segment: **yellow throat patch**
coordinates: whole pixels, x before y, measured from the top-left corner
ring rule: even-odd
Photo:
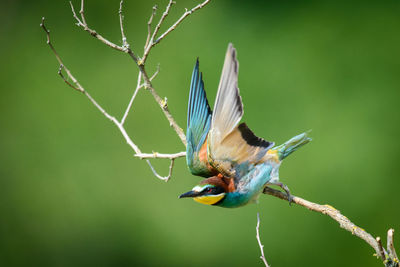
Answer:
[[[224,197],[225,193],[220,193],[222,194],[215,195],[201,196],[193,198],[195,201],[203,204],[210,205],[214,204],[221,200]]]

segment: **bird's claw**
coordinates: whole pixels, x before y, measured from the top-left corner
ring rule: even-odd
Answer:
[[[292,203],[294,198],[293,197],[289,192],[286,192],[287,194],[289,204],[291,207],[291,203]]]
[[[293,195],[290,194],[290,190],[289,189],[285,184],[281,183],[277,183],[277,185],[281,187],[285,192],[288,199],[289,204],[291,207],[291,203],[292,203],[294,199]]]

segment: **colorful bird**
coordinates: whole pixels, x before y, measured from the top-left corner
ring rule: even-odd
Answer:
[[[226,55],[213,112],[211,110],[205,93],[202,75],[199,71],[199,63],[198,58],[194,68],[191,81],[188,106],[187,129],[187,165],[192,174],[208,178],[203,180],[190,191],[179,196],[179,198],[192,197],[195,201],[205,204],[230,208],[242,206],[255,201],[267,185],[277,185],[283,188],[291,201],[291,196],[288,187],[279,181],[279,168],[283,159],[303,145],[311,141],[306,132],[294,137],[282,145],[274,147],[274,143],[255,136],[245,123],[239,123],[243,115],[243,106],[238,86],[238,62],[236,56],[236,51],[232,44],[229,44]]]

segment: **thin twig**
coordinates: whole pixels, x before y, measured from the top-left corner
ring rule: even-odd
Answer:
[[[191,9],[192,10],[187,10],[174,24],[159,37],[154,41],[154,45],[158,44],[162,39],[163,39],[179,25],[186,17],[190,15],[197,10],[200,9],[209,3],[210,0],[207,0],[202,3]]]
[[[146,161],[150,167],[154,175],[158,178],[165,181],[166,182],[168,182],[170,178],[172,175],[173,165],[174,167],[174,160],[176,159],[171,159],[169,170],[169,172],[167,176],[162,176],[158,174],[150,162],[151,161],[147,159]]]
[[[158,74],[160,70],[160,64],[157,64],[157,66],[156,70],[152,76],[150,77],[150,81],[152,81]]]
[[[123,4],[123,0],[121,0],[120,3],[119,13],[120,25],[122,41],[123,48],[124,47],[128,48],[129,47],[129,43],[128,45],[127,40],[124,32],[123,19],[122,8]]]
[[[72,75],[69,70],[64,65],[61,59],[51,42],[50,35],[50,31],[46,28],[45,23],[45,19],[46,18],[42,17],[42,21],[40,25],[45,32],[47,37],[47,43],[53,52],[60,66],[58,71],[59,75],[63,78],[66,83],[76,90],[82,92],[83,94],[84,90],[83,88]],[[61,72],[62,69],[64,69],[67,74],[72,80],[75,85],[76,83],[76,87],[72,86],[64,77]]]
[[[82,17],[82,21],[79,19],[76,13],[73,5],[71,1],[70,0],[70,4],[73,15],[77,22],[77,26],[81,27],[91,35],[99,40],[108,46],[114,49],[122,52],[127,53],[133,58],[135,62],[139,62],[137,57],[129,47],[119,46],[103,37],[94,30],[88,27],[83,15]],[[81,15],[85,13],[83,12],[82,11]],[[83,8],[83,3],[82,6]]]
[[[173,128],[184,145],[186,146],[187,142],[186,140],[186,136],[183,130],[176,122],[173,118],[170,112],[168,107],[167,98],[162,99],[157,93],[153,87],[147,87],[147,91],[148,89],[156,101],[159,105],[168,121],[169,121],[169,125]],[[149,82],[150,82],[149,78],[145,77],[148,81]]]
[[[116,121],[115,123],[118,128],[125,139],[127,143],[135,152],[136,153],[141,153],[141,151],[138,146],[134,143],[127,133],[125,129],[122,124]]]
[[[171,7],[175,2],[171,0],[170,0],[167,6],[165,11],[159,21],[150,39],[145,48],[145,51],[140,63],[144,64],[151,49],[156,45],[178,26],[183,20],[197,10],[200,9],[209,3],[210,0],[207,0],[189,10],[186,9],[185,13],[168,29],[156,39],[156,36],[162,24],[169,13]]]
[[[79,13],[80,13],[82,20],[83,24],[86,25],[87,25],[86,20],[84,14],[84,0],[82,0],[81,3],[81,8]]]
[[[172,154],[162,154],[157,152],[149,153],[139,153],[135,154],[135,157],[138,157],[142,159],[159,158],[170,159],[174,159],[187,156],[185,151],[181,151],[183,152],[180,152]]]
[[[96,102],[94,98],[92,98],[90,94],[86,91],[84,91],[84,93],[86,96],[100,112],[104,114],[103,115],[116,124],[118,123],[118,120],[114,117],[109,114]]]
[[[137,81],[137,85],[135,90],[132,96],[124,114],[121,120],[121,124],[123,125],[124,124],[130,110],[133,104],[134,99],[135,99],[137,94],[141,87],[141,72],[139,72]]]
[[[62,71],[64,68],[65,67],[61,64],[59,67],[58,73],[60,77],[64,80],[64,82],[72,88],[80,92],[82,92],[81,90],[69,82],[65,77],[62,72]]]
[[[166,9],[163,13],[158,23],[155,28],[151,38],[151,40],[154,40],[162,24],[168,15],[171,8],[173,4],[175,4],[176,3],[172,0],[170,0],[166,7]]]
[[[158,6],[156,4],[154,7],[153,5],[152,13],[147,24],[148,26],[148,32],[146,40],[144,47],[144,49],[145,51],[149,43],[151,36],[151,26],[152,22],[157,10]]]
[[[106,117],[112,121],[118,122],[115,118],[107,113],[86,91],[78,81],[72,74],[68,68],[67,68],[63,62],[52,44],[50,40],[50,31],[46,28],[45,23],[45,19],[43,16],[42,21],[40,25],[46,33],[47,37],[47,44],[49,45],[55,56],[60,65],[59,70],[58,72],[62,79],[70,86],[76,90],[80,91],[80,92],[84,93],[100,112],[104,114]],[[67,80],[62,74],[62,69],[64,69],[67,75],[72,81],[73,85],[69,82]]]
[[[260,248],[261,254],[261,256],[260,257],[266,267],[270,267],[269,266],[266,260],[264,253],[264,247],[261,242],[260,237],[259,231],[260,221],[259,213],[257,213],[257,217],[256,234],[256,238],[258,242]]]
[[[149,41],[148,43],[147,41],[147,46],[145,47],[145,51],[141,60],[141,63],[144,64],[151,49],[154,45],[154,40],[162,24],[167,16],[168,16],[170,9],[175,2],[173,0],[169,0],[169,2],[166,7],[166,8],[161,17],[153,32]]]
[[[86,24],[86,20],[84,24],[77,15],[73,6],[72,1],[69,1],[70,5],[72,10],[73,16],[77,22],[77,26],[85,26]],[[81,1],[81,9],[84,6],[83,1]]]

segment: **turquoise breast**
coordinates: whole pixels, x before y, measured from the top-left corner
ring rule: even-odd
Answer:
[[[223,199],[219,202],[214,205],[228,208],[234,208],[238,207],[243,206],[257,199],[258,195],[263,191],[265,185],[271,178],[270,173],[271,175],[272,166],[267,163],[265,163],[253,167],[253,168],[248,174],[241,178],[239,180],[236,185],[236,191],[227,193]]]

